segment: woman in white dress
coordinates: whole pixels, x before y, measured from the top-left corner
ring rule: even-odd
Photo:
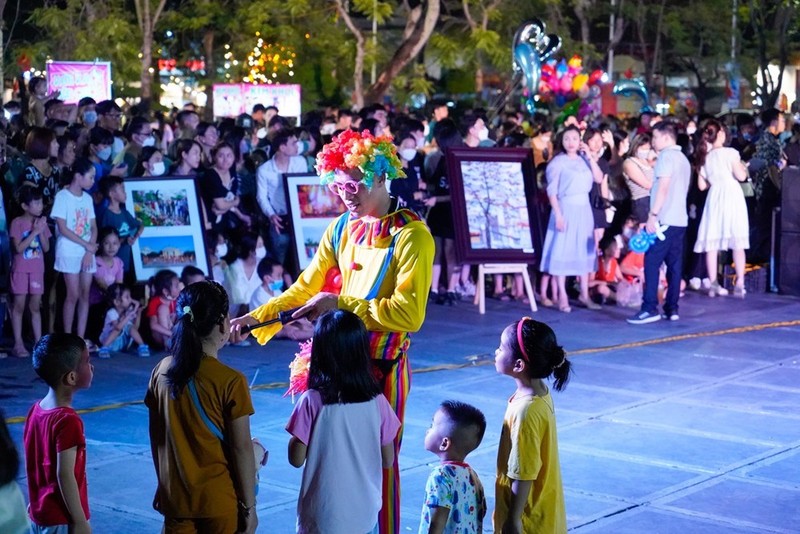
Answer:
[[[698,176],[698,186],[701,191],[709,189],[708,195],[699,227],[697,240],[694,247],[694,253],[705,253],[708,272],[713,282],[709,290],[709,296],[726,295],[727,291],[717,282],[718,250],[732,250],[736,276],[734,295],[744,299],[745,250],[749,248],[749,226],[747,209],[743,192],[739,182],[747,180],[747,170],[737,150],[724,146],[727,136],[721,124],[712,118],[703,128],[695,155],[695,164]]]

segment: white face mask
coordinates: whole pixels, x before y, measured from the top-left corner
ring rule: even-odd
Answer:
[[[692,135],[696,132],[696,126],[687,126],[686,131],[687,134],[691,136]]]
[[[266,128],[259,128],[261,129],[257,130],[257,138],[259,139],[263,139],[267,136],[267,132]]]
[[[406,161],[412,161],[416,157],[417,153],[416,149],[410,148],[406,148],[398,151],[401,158]]]
[[[424,124],[423,135],[424,138],[426,138],[429,136],[430,132],[430,127],[428,123]]]
[[[150,135],[151,136],[146,137],[142,143],[143,148],[144,147],[151,147],[155,145],[156,141],[154,136]]]
[[[228,247],[226,243],[222,243],[217,245],[215,250],[217,258],[221,259],[226,256],[227,256],[228,252]]]
[[[336,130],[336,125],[333,123],[326,123],[321,126],[320,130],[320,134],[324,136],[327,135],[332,135]]]
[[[111,159],[112,152],[112,148],[107,146],[107,147],[97,152],[97,157],[102,161],[107,161],[110,157]]]
[[[263,259],[267,254],[265,247],[257,247],[255,250],[255,254],[257,259]]]
[[[647,160],[650,153],[650,150],[645,150],[641,149],[636,151],[636,157],[640,159]]]
[[[482,128],[478,133],[478,139],[481,141],[487,140],[489,137],[489,132],[487,128]]]
[[[151,175],[156,176],[160,176],[164,174],[165,172],[165,165],[163,161],[160,161],[152,164]]]

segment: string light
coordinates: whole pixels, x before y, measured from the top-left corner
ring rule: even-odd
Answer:
[[[294,77],[294,70],[296,66],[296,54],[291,47],[265,42],[257,32],[258,41],[248,56],[245,65],[247,72],[244,78],[244,82],[270,84],[279,83],[286,78]],[[237,61],[232,63],[236,65]]]

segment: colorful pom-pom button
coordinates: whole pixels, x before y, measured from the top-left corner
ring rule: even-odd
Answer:
[[[352,262],[350,266],[351,270],[357,271],[361,270],[361,265],[356,262]]]

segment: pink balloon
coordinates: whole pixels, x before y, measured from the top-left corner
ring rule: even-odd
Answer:
[[[562,94],[569,94],[572,90],[572,84],[573,80],[572,76],[567,75],[560,79],[560,89]]]

